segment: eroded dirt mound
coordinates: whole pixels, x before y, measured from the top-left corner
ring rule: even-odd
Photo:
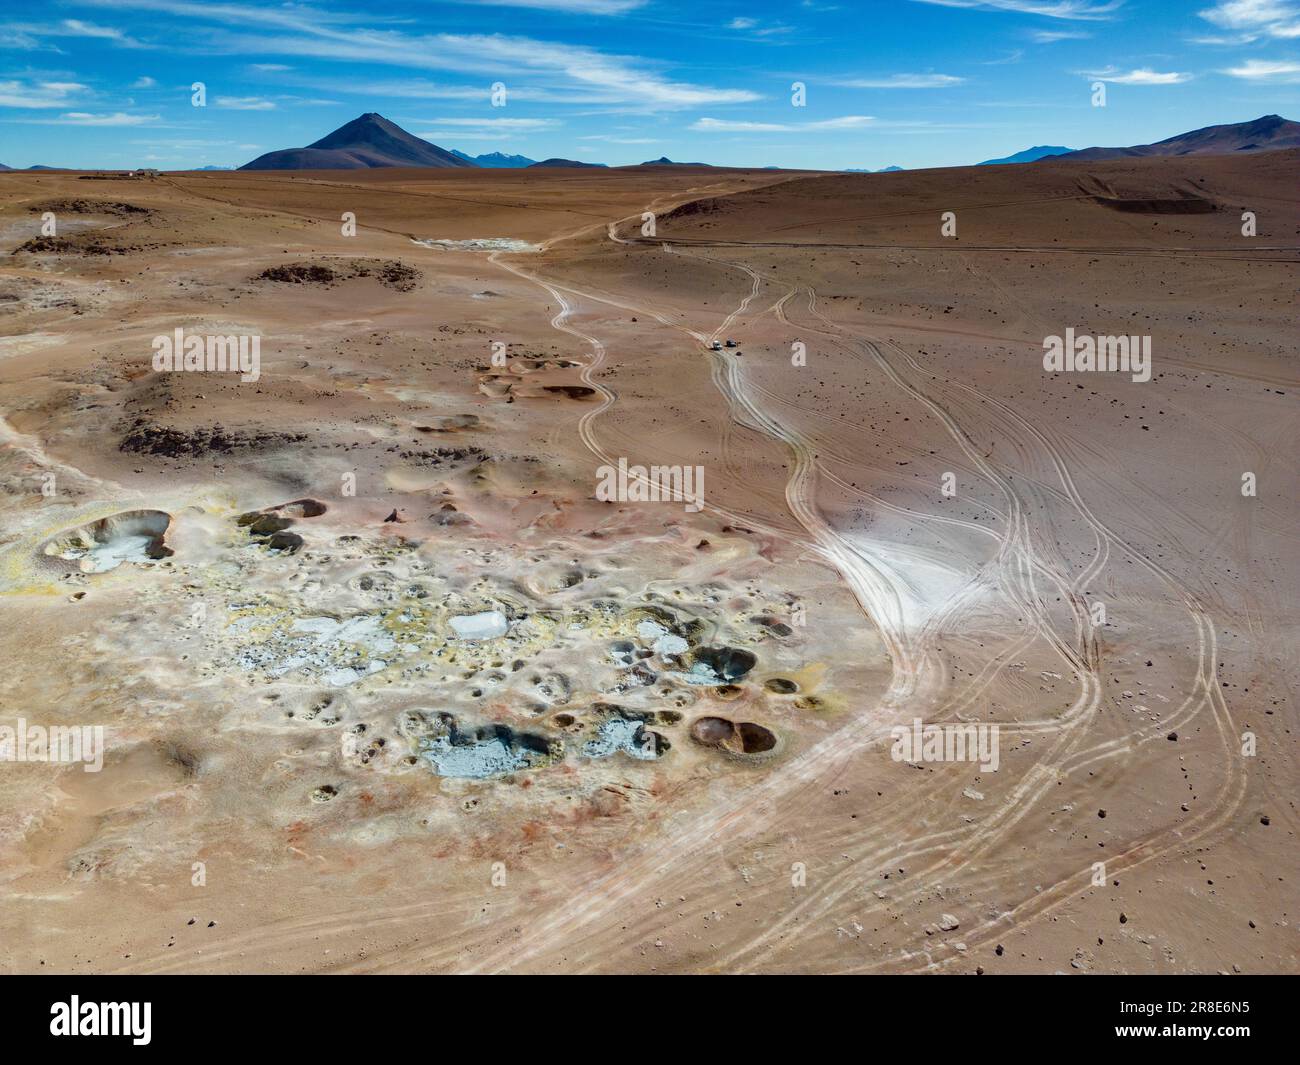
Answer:
[[[308,438],[304,433],[282,433],[268,430],[255,432],[228,430],[219,425],[184,430],[158,425],[139,418],[119,443],[119,450],[123,452],[159,455],[170,457],[200,457],[212,454],[228,454],[238,451],[265,451],[304,441]]]
[[[268,268],[255,276],[254,281],[269,281],[283,283],[329,285],[353,279],[372,277],[387,287],[403,292],[412,291],[423,276],[420,271],[398,260],[354,260],[352,261],[302,262],[284,264]]]
[[[42,236],[26,241],[15,249],[13,253],[74,255],[89,256],[104,256],[126,254],[144,249],[144,245],[117,245],[109,244],[97,237],[64,238]]]
[[[104,215],[119,217],[141,216],[153,214],[149,209],[134,204],[117,201],[105,201],[76,198],[50,201],[29,207],[30,212],[37,213]]]

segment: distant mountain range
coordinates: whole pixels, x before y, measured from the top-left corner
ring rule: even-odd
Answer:
[[[536,160],[520,155],[512,155],[499,152],[494,152],[477,156],[471,156],[454,148],[451,153],[459,158],[482,168],[524,168],[535,164]]]
[[[849,168],[844,172],[855,173],[876,173],[899,172],[906,169],[898,166],[889,166],[876,170],[872,170],[868,168]]]
[[[1075,150],[1061,146],[1035,146],[1005,157],[986,160],[976,165],[1000,165],[1032,162],[1042,158],[1066,155],[1071,153]]]
[[[1202,154],[1229,154],[1237,152],[1253,152],[1300,147],[1300,123],[1284,119],[1274,113],[1249,122],[1211,126],[1180,134],[1152,144],[1129,147],[1094,147],[1072,152],[1066,158],[1071,161],[1086,161],[1133,157],[1197,155]]]
[[[442,148],[412,134],[375,112],[363,114],[308,146],[269,152],[243,165],[239,170],[325,170],[388,167],[480,168],[607,168],[607,164],[552,157],[538,162],[524,156],[494,152],[476,156]],[[1062,146],[1037,146],[1003,157],[983,161],[980,165],[1029,163],[1044,159],[1073,162],[1126,158],[1258,152],[1300,147],[1300,123],[1273,114],[1246,122],[1211,126],[1177,135],[1155,143],[1126,147],[1092,147],[1076,151]],[[664,157],[637,164],[641,167],[711,167],[704,162],[677,162]],[[896,172],[904,168],[889,166],[879,170],[851,169],[845,172],[862,173]],[[37,165],[26,170],[67,169]],[[14,168],[0,163],[0,172],[14,172]],[[201,170],[226,170],[224,166],[204,166]]]
[[[366,113],[304,148],[288,149],[266,153],[239,168],[245,170],[357,169],[384,167],[476,167],[476,163],[462,158],[409,133],[377,113]]]

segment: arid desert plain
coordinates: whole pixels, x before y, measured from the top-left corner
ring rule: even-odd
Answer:
[[[1263,153],[860,174],[682,168],[173,173],[135,178],[17,170],[0,176],[0,720],[30,757],[0,764],[0,965],[8,972],[1256,973],[1297,970],[1296,606],[1298,150]],[[1149,337],[1149,374],[1045,368],[1045,338]],[[259,338],[255,372],[155,362],[185,336]],[[32,728],[87,740],[83,762],[42,760]]]

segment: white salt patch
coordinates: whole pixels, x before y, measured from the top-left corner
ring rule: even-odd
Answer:
[[[235,660],[244,668],[264,670],[269,677],[280,677],[300,669],[333,687],[344,687],[387,667],[388,659],[381,657],[398,648],[394,636],[383,628],[382,619],[376,615],[360,615],[343,620],[320,616],[295,618],[284,628],[276,628],[264,637],[240,650]],[[258,618],[240,618],[231,623],[230,632],[244,635],[267,623]]]
[[[509,238],[473,238],[462,240],[436,239],[413,239],[413,242],[421,246],[446,250],[525,252],[535,252],[540,250],[540,245]]]
[[[654,651],[661,656],[668,655],[678,655],[685,652],[689,647],[688,641],[671,633],[667,633],[655,641],[653,645]]]
[[[459,638],[469,640],[481,640],[499,638],[507,633],[508,621],[502,612],[493,610],[470,615],[455,616],[450,619],[450,624]]]
[[[688,673],[675,672],[671,675],[692,685],[701,686],[721,686],[728,683],[724,678],[720,677],[704,663],[695,662]]]

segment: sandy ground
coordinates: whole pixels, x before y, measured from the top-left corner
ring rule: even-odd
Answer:
[[[1281,972],[1298,966],[1295,688],[1297,263],[1296,151],[1268,155],[846,175],[694,170],[182,174],[139,180],[0,174],[0,726],[104,726],[103,771],[43,760],[0,761],[0,967],[9,972]],[[1152,375],[1044,371],[1043,340],[1065,333],[1150,336]],[[154,371],[152,340],[175,331],[260,337],[260,374]],[[619,463],[703,468],[703,505],[598,499],[599,467]],[[998,762],[898,756],[895,731],[917,723],[991,729]],[[58,235],[32,244],[48,211]]]

